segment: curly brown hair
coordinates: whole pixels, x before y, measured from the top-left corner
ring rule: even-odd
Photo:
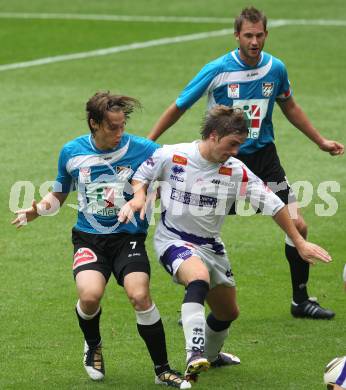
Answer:
[[[95,129],[91,126],[91,118],[96,124],[101,124],[105,117],[106,112],[123,112],[127,121],[131,113],[137,108],[141,108],[141,103],[136,99],[128,96],[120,95],[114,95],[109,92],[98,92],[90,98],[86,104],[87,122],[91,132],[94,133]]]
[[[204,119],[202,123],[201,130],[202,139],[204,140],[208,139],[211,133],[215,130],[219,139],[231,134],[248,134],[248,128],[249,124],[245,114],[243,110],[239,108],[235,108],[222,105],[217,105],[210,109],[206,114]]]

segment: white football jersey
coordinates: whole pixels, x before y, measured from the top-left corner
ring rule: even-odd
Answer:
[[[235,201],[244,198],[248,199],[254,208],[260,207],[263,213],[269,215],[275,215],[285,204],[255,175],[238,159],[231,157],[224,163],[215,163],[205,160],[201,155],[199,149],[199,140],[194,142],[171,145],[166,145],[156,150],[152,156],[139,167],[132,179],[147,183],[159,181],[160,189],[162,217],[155,234],[180,238],[185,241],[200,245],[211,243],[216,241],[221,242],[219,238],[222,224],[232,205]]]

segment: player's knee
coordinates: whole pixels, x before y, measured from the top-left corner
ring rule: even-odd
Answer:
[[[92,313],[96,311],[99,308],[102,295],[100,296],[97,292],[93,291],[84,291],[79,294],[79,298],[81,307],[88,313]]]
[[[185,284],[187,286],[191,283],[198,280],[203,281],[209,284],[210,283],[210,279],[208,270],[205,268],[200,268],[202,269],[197,269],[190,275],[186,277]]]
[[[128,296],[130,301],[132,305],[136,311],[142,311],[146,310],[150,308],[152,304],[148,289],[135,289],[133,290],[128,292]]]

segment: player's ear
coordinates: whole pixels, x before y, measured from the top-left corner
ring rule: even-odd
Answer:
[[[91,118],[90,121],[90,125],[93,130],[93,132],[96,132],[97,131],[99,127],[98,123],[95,122],[94,119]]]
[[[236,30],[234,33],[235,40],[236,39],[238,42],[239,40],[239,34]]]
[[[216,130],[212,130],[210,134],[209,139],[215,142],[217,139],[218,138]]]

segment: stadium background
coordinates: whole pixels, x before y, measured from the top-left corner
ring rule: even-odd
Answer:
[[[87,131],[84,115],[84,103],[96,90],[110,90],[139,98],[145,108],[133,115],[127,127],[128,131],[145,136],[160,114],[203,64],[233,48],[235,43],[230,33],[222,36],[126,51],[108,55],[7,70],[5,65],[159,39],[232,28],[232,18],[249,2],[226,0],[176,0],[96,1],[0,0],[0,108],[1,112],[0,207],[1,235],[0,240],[0,389],[7,389],[134,389],[154,388],[152,367],[141,339],[137,336],[134,313],[120,288],[111,280],[104,298],[102,326],[107,377],[103,384],[90,383],[82,367],[82,340],[74,314],[75,289],[71,273],[71,257],[70,230],[75,220],[75,209],[66,206],[53,218],[41,218],[27,228],[17,231],[9,224],[13,216],[9,208],[10,190],[17,181],[33,182],[38,200],[40,184],[55,178],[58,153],[65,142]],[[342,289],[341,273],[345,260],[345,158],[330,158],[289,125],[277,108],[274,117],[277,147],[290,181],[310,180],[314,189],[313,201],[303,211],[310,228],[310,239],[326,247],[335,259],[330,265],[319,264],[311,269],[310,292],[318,297],[322,305],[335,309],[336,319],[329,322],[292,319],[289,313],[290,287],[288,268],[283,252],[283,233],[267,218],[230,218],[224,227],[223,234],[237,280],[241,316],[233,325],[225,349],[240,356],[243,364],[235,368],[211,371],[202,375],[195,389],[322,389],[323,366],[335,356],[345,354],[345,294]],[[286,24],[271,27],[265,49],[286,62],[295,97],[325,136],[346,143],[345,126],[346,7],[343,0],[294,0],[285,2],[263,0],[250,2],[264,11],[271,21],[285,19]],[[152,260],[152,294],[160,310],[165,326],[170,359],[174,367],[184,370],[183,335],[177,323],[182,291],[157,264],[151,244],[152,228],[147,246]],[[155,18],[145,21],[83,20],[14,15],[8,13],[52,13],[106,15],[202,17],[218,18],[213,23],[188,19],[157,22]],[[172,143],[196,139],[205,104],[202,100],[172,129],[161,138],[160,142]],[[319,182],[330,181],[340,182],[341,192],[333,194],[338,203],[338,212],[331,217],[316,217],[314,203],[323,203],[316,193]],[[66,203],[75,203],[75,197],[71,196]],[[293,18],[306,21],[286,23]],[[23,205],[23,191],[18,202]]]

